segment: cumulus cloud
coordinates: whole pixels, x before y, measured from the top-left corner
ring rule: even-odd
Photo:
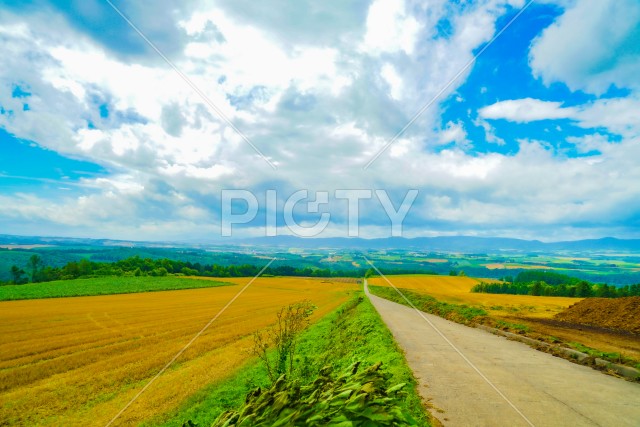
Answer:
[[[468,147],[469,142],[467,138],[467,133],[464,128],[464,125],[460,122],[454,122],[449,121],[440,134],[440,142],[443,144],[454,143],[460,146],[464,147]]]
[[[529,98],[502,101],[483,108],[478,111],[481,118],[488,119],[504,119],[520,123],[552,119],[560,119],[573,117],[575,113],[573,108],[563,108],[561,102],[552,102]]]
[[[366,32],[364,40],[363,49],[368,52],[379,53],[402,51],[409,55],[413,53],[420,29],[420,24],[412,15],[407,14],[405,0],[375,0],[369,8],[366,23]]]
[[[640,125],[637,120],[636,113],[640,107],[640,98],[634,95],[622,98],[600,99],[589,103],[571,107],[563,107],[561,103],[528,98],[521,99],[500,101],[494,104],[481,108],[478,112],[480,119],[491,120],[503,119],[518,123],[526,123],[544,120],[571,119],[578,126],[589,129],[603,128],[614,134],[631,137],[640,135]]]
[[[640,153],[628,109],[636,108],[634,98],[595,101],[587,106],[570,107],[531,98],[506,101],[482,108],[479,116],[490,143],[505,144],[488,122],[500,118],[521,122],[565,118],[587,127],[603,127],[628,136],[617,145],[584,140],[575,144],[599,149],[603,161],[558,159],[538,141],[522,141],[516,154],[476,153],[462,120],[441,121],[439,103],[461,87],[468,73],[460,77],[366,172],[361,168],[473,58],[474,52],[495,34],[497,20],[524,4],[523,0],[492,0],[460,4],[439,0],[427,3],[408,0],[381,0],[349,3],[299,1],[254,2],[233,0],[215,3],[189,1],[168,13],[177,42],[166,48],[173,62],[232,123],[279,167],[276,172],[248,146],[240,135],[161,59],[151,58],[146,51],[114,52],[117,46],[71,22],[68,15],[55,9],[0,12],[0,49],[7,54],[0,72],[0,106],[11,114],[0,114],[0,126],[14,135],[60,153],[97,163],[109,169],[107,176],[79,180],[80,190],[50,197],[26,193],[2,194],[0,201],[0,221],[22,224],[23,230],[57,226],[69,231],[97,237],[102,233],[121,238],[166,238],[219,236],[219,195],[224,188],[246,188],[262,195],[268,189],[277,189],[281,200],[296,190],[386,189],[399,201],[409,188],[420,188],[421,195],[409,215],[407,235],[479,230],[526,230],[530,224],[570,226],[576,219],[597,226],[604,215],[623,222],[628,212],[615,209],[622,204],[635,207],[637,174],[615,175],[617,168],[632,167],[632,156]],[[389,228],[380,205],[363,210],[362,232],[381,237]],[[348,215],[342,206],[331,207],[338,225],[344,225]],[[31,93],[27,101],[11,96],[16,84]],[[154,24],[127,9],[145,31]],[[257,234],[255,223],[243,232]],[[59,30],[52,35],[47,29],[54,24]],[[335,227],[327,233],[342,234]],[[446,35],[439,29],[447,22]]]
[[[573,90],[582,90],[597,94],[601,94],[607,91],[612,84],[620,88],[640,88],[640,81],[637,76],[640,65],[640,3],[634,0],[579,0],[567,6],[565,13],[533,42],[530,54],[530,63],[535,75],[541,77],[545,83],[560,82],[565,83]]]

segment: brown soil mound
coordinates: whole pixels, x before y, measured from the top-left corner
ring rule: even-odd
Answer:
[[[568,322],[620,330],[631,332],[636,334],[640,334],[640,297],[628,297],[624,298],[609,299],[607,298],[587,298],[569,307],[555,316],[556,319]]]

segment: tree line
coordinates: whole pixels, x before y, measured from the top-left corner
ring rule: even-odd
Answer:
[[[587,281],[556,273],[524,271],[510,281],[504,281],[500,283],[490,283],[482,282],[472,288],[470,292],[481,293],[544,296],[578,297],[583,298],[590,297],[613,298],[635,296],[640,296],[640,284],[627,285],[620,287],[604,284],[595,284]]]
[[[139,256],[134,256],[114,262],[95,262],[85,259],[78,261],[72,261],[61,267],[46,266],[39,255],[32,255],[28,261],[27,265],[22,267],[12,266],[10,270],[11,280],[7,282],[0,282],[0,285],[22,284],[110,276],[116,277],[139,276],[148,276],[159,277],[171,275],[176,275],[210,277],[250,277],[255,276],[262,270],[263,266],[250,264],[232,265],[204,264],[198,262],[180,261],[165,258],[159,259],[143,258]],[[353,269],[347,270],[323,268],[295,267],[288,265],[272,265],[265,269],[263,276],[329,277],[354,277],[358,278],[375,273],[372,269]],[[437,274],[432,271],[409,269],[385,269],[385,274]]]

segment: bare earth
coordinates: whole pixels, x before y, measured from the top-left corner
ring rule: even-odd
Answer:
[[[423,312],[424,319],[414,309],[371,295],[365,286],[367,294],[405,353],[408,362],[419,382],[421,395],[435,407],[433,414],[446,426],[611,426],[640,426],[640,384],[628,382],[532,349],[524,344],[493,335],[485,331],[460,325]],[[456,347],[478,371],[473,368],[452,346]],[[448,339],[450,343],[437,333],[435,327]]]

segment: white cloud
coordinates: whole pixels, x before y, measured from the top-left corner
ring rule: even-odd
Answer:
[[[638,119],[638,111],[640,111],[640,95],[631,95],[625,98],[603,99],[597,100],[590,104],[583,106],[577,116],[581,126],[588,128],[604,127],[613,133],[625,136],[631,137],[640,135],[640,122]]]
[[[506,143],[506,141],[496,135],[496,131],[494,127],[490,125],[487,121],[479,117],[474,121],[474,125],[482,127],[485,133],[485,138],[486,142],[500,146],[504,146]]]
[[[363,49],[368,52],[373,53],[395,52],[402,51],[410,56],[413,53],[420,29],[420,24],[415,18],[406,12],[406,5],[404,0],[375,0],[371,5],[369,9],[366,23],[367,29],[364,41]]]
[[[623,98],[601,99],[585,104],[572,107],[563,107],[561,103],[528,98],[513,100],[506,100],[481,108],[478,112],[480,119],[491,120],[503,119],[519,123],[526,123],[543,120],[571,119],[578,126],[589,129],[596,128],[604,128],[612,133],[628,137],[640,136],[640,124],[637,119],[637,112],[640,108],[640,98],[634,95]]]
[[[541,77],[545,83],[560,82],[566,83],[572,90],[583,90],[597,94],[605,93],[611,85],[629,88],[640,88],[640,81],[637,76],[640,65],[640,53],[637,47],[640,43],[640,4],[635,0],[579,0],[567,6],[566,12],[537,39],[532,44],[530,55],[530,63],[535,75]]]
[[[561,102],[552,102],[529,98],[502,101],[480,109],[478,114],[485,119],[504,119],[520,123],[551,119],[558,119],[571,118],[575,113],[574,109],[570,108],[563,108]]]
[[[612,141],[606,136],[596,133],[597,134],[582,136],[584,137],[567,137],[567,142],[574,144],[578,152],[582,154],[590,153],[594,152],[601,153],[608,151],[612,144]]]
[[[441,144],[455,143],[456,145],[466,147],[469,143],[467,137],[467,133],[462,122],[455,122],[449,121],[444,129],[439,134]]]
[[[402,79],[398,73],[393,65],[389,63],[385,63],[382,67],[381,72],[381,76],[386,82],[389,86],[390,91],[390,96],[395,100],[402,100],[403,84]]]

